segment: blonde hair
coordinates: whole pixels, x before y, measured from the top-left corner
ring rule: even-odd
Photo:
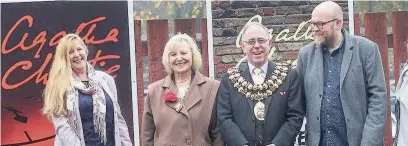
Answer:
[[[69,53],[74,44],[86,46],[82,40],[78,35],[74,34],[68,34],[60,39],[58,44],[56,50],[50,70],[48,80],[43,93],[44,101],[44,106],[42,112],[45,116],[50,117],[56,115],[62,115],[66,114],[66,102],[65,93],[71,88],[72,70],[69,55]]]
[[[164,49],[162,58],[162,62],[164,66],[165,70],[168,74],[172,74],[173,72],[171,68],[170,67],[169,56],[168,56],[170,52],[177,44],[186,43],[189,45],[192,52],[192,68],[194,71],[198,71],[201,67],[202,65],[202,61],[201,54],[198,49],[199,49],[194,39],[189,36],[190,35],[178,33],[169,39],[169,40],[166,44]]]

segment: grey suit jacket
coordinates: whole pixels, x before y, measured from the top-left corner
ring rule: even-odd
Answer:
[[[344,30],[341,30],[345,36],[345,50],[341,67],[340,80],[340,96],[347,126],[347,135],[349,146],[383,146],[383,137],[385,133],[386,111],[386,87],[383,68],[378,47],[374,42],[362,37],[350,35]],[[323,55],[321,46],[312,42],[300,49],[297,67],[300,81],[306,101],[306,116],[307,120],[306,131],[306,142],[308,146],[315,146],[319,145],[321,129],[320,124],[320,111],[323,92]]]
[[[125,121],[121,113],[119,105],[117,101],[117,92],[116,85],[114,80],[111,76],[104,72],[100,71],[96,71],[96,76],[102,80],[98,81],[106,93],[110,96],[114,104],[114,114],[115,142],[115,146],[130,146],[132,145],[131,141],[129,137],[128,129]],[[75,107],[77,112],[75,115],[77,115],[79,120],[78,123],[78,128],[74,130],[67,122],[69,119],[64,116],[52,116],[52,122],[54,126],[56,135],[55,140],[54,146],[85,146],[84,135],[83,136],[82,124],[80,118],[79,107]],[[80,104],[75,104],[78,105]]]

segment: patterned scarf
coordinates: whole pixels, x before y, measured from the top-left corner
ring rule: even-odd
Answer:
[[[74,128],[77,135],[79,130],[76,128],[83,128],[78,126],[78,119],[79,115],[75,115],[79,109],[75,107],[77,107],[79,96],[79,92],[87,94],[92,95],[93,101],[93,120],[95,132],[99,134],[102,143],[106,144],[107,140],[106,133],[106,123],[105,119],[106,111],[106,105],[105,96],[102,88],[98,81],[95,71],[91,64],[87,62],[87,70],[89,82],[89,86],[87,86],[79,80],[73,77],[72,84],[73,88],[66,92],[67,100],[67,106],[69,118],[68,122],[72,128]]]

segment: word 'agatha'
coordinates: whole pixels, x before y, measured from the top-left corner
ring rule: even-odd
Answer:
[[[14,55],[10,54],[20,48],[23,52],[27,52],[34,48],[37,48],[37,50],[33,57],[36,59],[40,59],[40,53],[44,46],[48,44],[48,47],[53,48],[58,44],[59,39],[60,39],[67,34],[66,31],[61,31],[52,36],[50,40],[47,39],[47,31],[44,30],[38,33],[34,39],[31,42],[27,39],[30,34],[26,30],[33,27],[34,19],[31,15],[26,15],[17,20],[16,22],[10,29],[7,33],[2,42],[1,47],[1,51],[2,55]],[[42,64],[37,71],[33,71],[29,76],[24,79],[22,77],[20,81],[14,81],[14,79],[12,84],[8,79],[16,72],[27,71],[32,70],[33,65],[32,61],[24,59],[16,63],[7,69],[4,74],[2,78],[1,84],[4,89],[14,89],[19,87],[27,83],[35,78],[35,83],[37,84],[41,83],[46,84],[48,76],[48,73],[44,73],[44,71],[51,60],[54,52],[53,50],[47,54],[44,59]],[[86,44],[94,45],[106,43],[111,42],[115,43],[119,41],[118,39],[119,31],[117,28],[111,28],[103,39],[97,39],[93,33],[98,24],[106,19],[106,17],[98,17],[94,19],[87,22],[80,23],[76,29],[75,34],[85,33],[84,37],[82,38]],[[109,60],[119,59],[121,57],[118,55],[102,55],[102,50],[98,50],[94,58],[90,60],[91,64],[95,66],[98,62],[101,67],[106,66],[106,61]],[[106,70],[107,73],[113,73],[119,70],[120,66],[121,65],[115,64]],[[10,39],[15,39],[19,36],[19,32],[23,31],[23,34],[19,41],[14,41],[18,44],[11,44]]]

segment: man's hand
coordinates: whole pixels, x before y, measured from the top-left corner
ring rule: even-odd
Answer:
[[[268,144],[270,145],[266,145],[269,146],[275,146],[275,144]]]

